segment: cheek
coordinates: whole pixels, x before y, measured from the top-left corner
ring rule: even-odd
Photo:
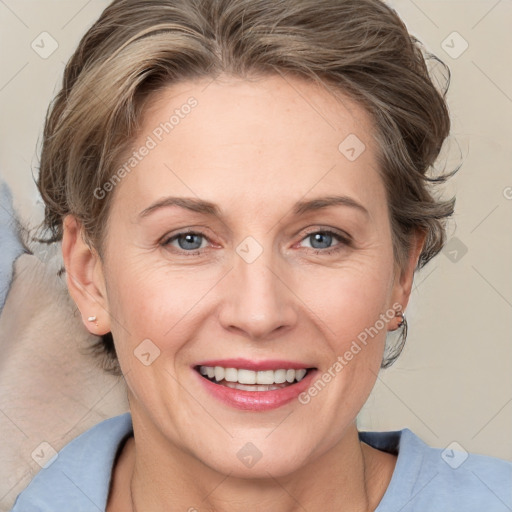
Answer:
[[[135,266],[119,267],[111,277],[110,285],[115,295],[111,309],[112,321],[112,332],[120,365],[131,394],[142,404],[151,404],[180,396],[180,390],[172,376],[176,374],[176,367],[181,361],[180,354],[191,338],[190,322],[194,322],[194,306],[207,291],[208,282],[168,275],[164,272],[148,271],[146,264],[144,270]],[[159,394],[156,390],[165,390],[165,397],[158,398]],[[153,411],[158,415],[164,411]],[[166,422],[162,416],[161,421]]]
[[[297,281],[299,287],[297,293],[321,321],[328,338],[333,340],[333,344],[337,345],[337,353],[350,341],[375,324],[381,314],[387,310],[392,291],[393,275],[392,258],[377,258],[368,254],[364,257],[355,258],[339,268],[318,270]],[[379,330],[385,331],[379,323]]]
[[[218,281],[218,276],[211,273],[180,269],[172,271],[162,262],[151,263],[151,258],[146,257],[137,262],[118,263],[109,276],[109,303],[112,320],[112,333],[119,347],[118,354],[120,360],[132,356],[134,350],[143,340],[150,339],[161,351],[176,353],[187,341],[190,336],[189,329],[195,317],[201,310],[201,305],[210,288]]]

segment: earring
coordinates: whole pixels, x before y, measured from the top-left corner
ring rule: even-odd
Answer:
[[[401,317],[401,320],[397,327],[398,329],[405,325],[406,327],[407,323],[406,318],[405,319],[405,314],[401,311],[399,311],[396,316],[399,317]]]
[[[407,336],[408,330],[408,326],[407,321],[405,315],[403,311],[399,311],[396,316],[401,318],[401,320],[397,327],[397,330],[401,328],[402,331],[400,336],[402,341],[401,343],[402,347],[405,342]]]
[[[401,353],[404,347],[406,340],[408,331],[408,327],[407,322],[405,315],[402,311],[396,313],[395,317],[401,317],[401,320],[398,325],[396,330],[402,329],[401,330],[396,344],[389,345],[386,343],[384,356],[381,364],[381,368],[387,368],[392,365]]]
[[[97,319],[97,317],[95,316],[89,316],[88,319],[89,322],[95,322]]]

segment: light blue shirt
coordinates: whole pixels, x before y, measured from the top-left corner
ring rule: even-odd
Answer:
[[[512,462],[486,456],[448,449],[444,450],[430,447],[407,428],[399,431],[383,432],[359,432],[360,440],[378,449],[398,455],[396,466],[387,490],[375,512],[512,512]],[[11,512],[105,512],[112,470],[116,454],[120,445],[133,431],[130,412],[119,416],[103,421],[68,443],[45,469],[41,469],[28,486],[18,497]]]

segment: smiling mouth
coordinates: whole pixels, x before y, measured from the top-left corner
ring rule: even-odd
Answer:
[[[284,369],[272,370],[256,371],[245,369],[204,366],[196,366],[194,369],[204,378],[215,384],[235,389],[246,391],[253,391],[257,392],[277,390],[289,387],[299,382],[315,368]]]

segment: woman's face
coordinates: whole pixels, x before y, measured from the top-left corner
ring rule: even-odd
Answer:
[[[277,476],[290,473],[339,444],[370,393],[380,366],[387,331],[396,327],[394,306],[407,303],[411,274],[395,274],[391,234],[384,186],[378,173],[372,125],[365,111],[347,99],[343,104],[312,83],[293,78],[269,77],[255,81],[229,80],[180,83],[158,93],[147,106],[140,134],[113,189],[102,272],[105,280],[104,306],[110,313],[105,330],[112,330],[120,363],[128,385],[133,418],[155,441],[168,443],[210,467],[235,476]],[[216,370],[218,378],[248,382],[274,382],[274,386],[245,384],[246,389],[236,389],[236,383],[208,381],[209,367],[236,368],[242,372]],[[310,369],[302,381],[291,384],[281,382],[295,370]]]

